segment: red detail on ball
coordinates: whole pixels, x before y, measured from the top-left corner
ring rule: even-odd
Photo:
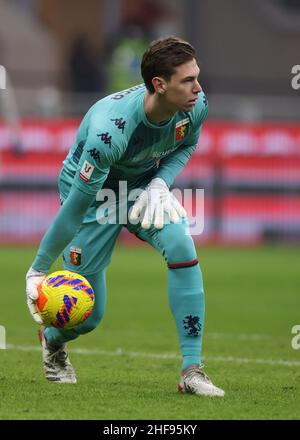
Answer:
[[[92,309],[85,313],[85,315],[83,317],[82,321],[84,321],[89,317],[92,312],[93,309],[91,308]]]
[[[38,297],[36,303],[38,310],[43,311],[44,307],[48,300],[44,293],[43,293],[41,285],[43,284],[41,282],[37,287],[38,293]]]

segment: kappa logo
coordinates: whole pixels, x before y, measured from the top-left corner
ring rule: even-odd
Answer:
[[[111,144],[112,136],[110,136],[108,132],[104,133],[97,134],[97,136],[105,143],[103,144],[109,145],[109,148],[111,148]]]
[[[96,148],[94,148],[86,151],[91,154],[89,155],[95,160],[100,160],[100,155]]]
[[[90,164],[87,160],[85,160],[81,169],[80,174],[80,178],[86,182],[90,180],[92,174],[94,169],[94,166]]]
[[[118,129],[122,130],[122,134],[124,133],[124,129],[126,124],[126,121],[121,118],[114,118],[116,119],[111,119],[112,122],[114,122]]]

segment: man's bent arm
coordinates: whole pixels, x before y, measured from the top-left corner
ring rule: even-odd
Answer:
[[[160,161],[160,164],[156,176],[162,178],[166,183],[169,188],[172,185],[175,179],[180,173],[190,158],[195,149],[197,145],[192,145],[194,146],[182,147],[173,152],[168,156]]]
[[[173,183],[176,178],[180,173],[188,161],[195,150],[198,144],[199,138],[201,133],[202,125],[205,120],[207,116],[208,111],[208,107],[205,95],[204,97],[205,101],[205,106],[198,117],[196,122],[194,122],[194,129],[188,136],[186,140],[186,144],[183,145],[166,157],[161,160],[159,166],[156,176],[162,178],[166,183],[169,188]]]
[[[36,270],[42,272],[47,273],[53,263],[67,245],[73,238],[77,230],[81,224],[84,216],[89,206],[94,199],[93,195],[86,194],[73,186],[66,200],[59,210],[52,224],[44,236],[39,247],[37,254],[32,266]]]

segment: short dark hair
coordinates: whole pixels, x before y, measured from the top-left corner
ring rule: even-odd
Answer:
[[[176,67],[197,57],[196,56],[194,47],[189,43],[180,38],[173,36],[167,36],[169,37],[160,38],[151,42],[148,48],[144,53],[141,64],[141,74],[144,80],[144,82],[149,92],[153,94],[155,91],[151,80],[156,76],[160,76],[168,80],[175,72]]]

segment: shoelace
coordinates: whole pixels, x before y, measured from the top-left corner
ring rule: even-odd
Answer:
[[[210,379],[209,378],[200,367],[195,367],[187,372],[184,376],[186,377],[184,378],[188,377],[191,379],[199,380],[200,379],[196,376],[200,375],[202,379],[201,380],[201,381],[205,381],[207,383],[211,383]]]
[[[66,350],[62,349],[61,348],[57,354],[56,361],[57,361],[62,364],[62,365],[67,366],[68,362],[67,363],[68,354]]]
[[[67,359],[68,355],[67,351],[66,351],[64,346],[61,347],[55,351],[50,355],[51,359],[55,362],[60,362],[65,363],[65,362]]]

